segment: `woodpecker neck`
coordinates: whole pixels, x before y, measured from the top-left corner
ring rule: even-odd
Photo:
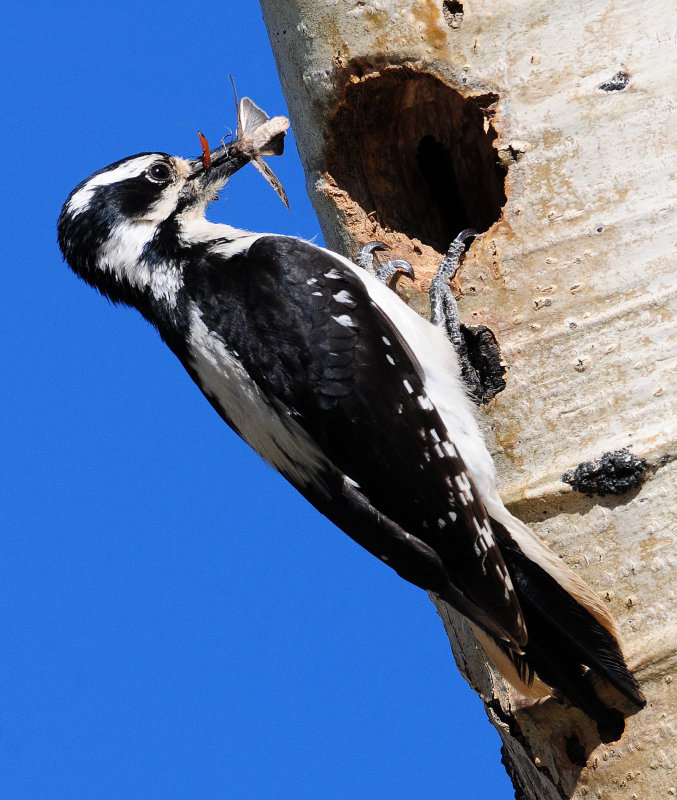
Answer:
[[[222,240],[234,240],[246,236],[253,235],[249,232],[223,223],[213,223],[202,214],[191,213],[177,216],[177,226],[179,235],[184,243],[207,243]]]

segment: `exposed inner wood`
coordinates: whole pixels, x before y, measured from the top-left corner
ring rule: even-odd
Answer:
[[[483,232],[499,219],[505,200],[505,169],[499,161],[494,144],[496,134],[491,121],[498,96],[490,94],[466,97],[431,74],[418,72],[406,67],[394,67],[359,78],[352,76],[329,124],[331,140],[327,152],[328,177],[338,190],[337,194],[355,237],[363,242],[381,230],[387,243],[397,245],[404,238],[442,254],[452,239],[464,228],[471,227]],[[387,239],[391,231],[396,241]]]

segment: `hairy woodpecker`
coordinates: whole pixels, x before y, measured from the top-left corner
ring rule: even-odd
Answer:
[[[459,361],[441,326],[431,325],[408,307],[375,276],[336,253],[294,237],[249,232],[205,220],[205,210],[232,173],[262,152],[281,152],[281,147],[264,148],[267,129],[258,144],[243,146],[240,140],[191,160],[154,152],[135,155],[103,168],[77,186],[64,204],[57,227],[62,253],[74,272],[111,300],[136,307],[157,330],[222,418],[324,515],[407,580],[445,600],[470,620],[488,653],[504,676],[528,698],[559,693],[594,719],[604,741],[618,738],[623,729],[622,714],[599,697],[592,677],[602,678],[638,707],[645,702],[621,652],[613,622],[597,595],[504,506],[497,491],[494,465],[484,443],[460,374]]]

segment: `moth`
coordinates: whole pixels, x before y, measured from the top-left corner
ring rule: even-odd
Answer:
[[[273,188],[286,207],[289,208],[289,200],[280,180],[262,158],[264,156],[281,156],[284,150],[284,138],[289,127],[289,119],[281,116],[271,118],[248,97],[244,97],[238,102],[235,84],[231,75],[237,115],[237,131],[235,139],[231,142],[221,141],[221,146],[215,150],[210,150],[207,138],[201,131],[197,132],[202,150],[201,160],[203,169],[208,170],[213,163],[218,162],[225,156],[232,158],[239,156],[245,162],[250,161]]]
[[[289,210],[289,202],[283,186],[271,169],[263,160],[262,156],[282,155],[284,145],[284,138],[290,122],[286,117],[278,116],[271,118],[248,97],[244,97],[238,102],[237,93],[231,76],[237,109],[237,129],[235,141],[230,144],[231,154],[239,154],[251,160],[251,162],[276,192],[285,205]]]

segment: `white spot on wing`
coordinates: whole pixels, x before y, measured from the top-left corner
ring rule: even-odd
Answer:
[[[339,279],[342,277],[338,270],[334,268],[332,268],[326,273],[324,273],[324,276],[329,279]]]
[[[468,398],[461,376],[457,357],[442,328],[433,326],[410,308],[393,292],[364,270],[360,269],[345,258],[335,255],[345,271],[349,270],[364,286],[371,300],[380,309],[392,326],[407,343],[414,355],[421,374],[426,392],[441,417],[449,439],[453,442],[483,500],[495,500],[496,504],[500,503],[496,489],[495,469],[490,455],[485,446],[475,418],[474,408]],[[392,341],[392,336],[385,332],[386,336]]]
[[[455,480],[458,487],[461,492],[461,500],[465,505],[473,500],[473,495],[471,485],[467,475],[464,471],[455,476]]]
[[[382,339],[383,343],[387,346],[390,346],[391,344],[390,340],[387,337],[383,336]]]
[[[373,303],[379,308],[392,327],[407,343],[414,355],[427,393],[441,417],[446,431],[475,486],[479,497],[491,515],[502,523],[527,556],[542,567],[586,608],[604,627],[613,632],[614,624],[602,603],[590,589],[548,549],[534,535],[524,524],[512,517],[503,505],[497,493],[495,470],[491,457],[485,446],[475,418],[475,411],[467,395],[461,376],[457,357],[442,328],[432,326],[404,303],[394,293],[375,278],[345,258],[309,243],[326,257],[330,256],[340,263],[342,269],[361,282]],[[401,404],[397,413],[403,413]]]
[[[494,545],[492,532],[489,526],[488,520],[485,519],[480,522],[477,517],[473,517],[473,523],[478,535],[483,549],[487,550]]]
[[[424,393],[423,395],[418,395],[417,400],[421,408],[425,410],[431,410],[434,408],[430,400]]]
[[[445,450],[449,456],[453,458],[458,457],[458,454],[453,444],[446,440],[442,445]]]
[[[392,365],[395,365],[395,361],[390,354],[386,354],[386,358],[388,362]]]
[[[332,295],[334,300],[339,303],[348,305],[352,307],[355,307],[355,302],[351,294],[346,290],[342,290],[337,293]]]
[[[481,524],[477,517],[473,517],[473,523],[478,535],[474,543],[474,548],[477,555],[481,557],[480,562],[480,566],[483,574],[486,575],[486,561],[489,550],[494,546],[493,538],[491,530],[487,519],[483,520]],[[498,570],[500,579],[504,577],[500,570]]]
[[[406,390],[409,394],[413,394],[413,389],[411,385],[408,380],[404,379],[403,384]]]
[[[336,322],[345,327],[355,327],[355,323],[349,315],[346,314],[338,316],[331,316]]]

